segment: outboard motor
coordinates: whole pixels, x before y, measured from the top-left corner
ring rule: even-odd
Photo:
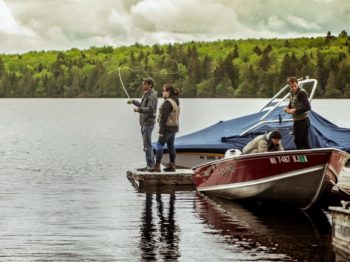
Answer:
[[[225,159],[227,158],[231,158],[236,157],[242,154],[242,152],[238,149],[228,149],[230,150],[226,150],[224,157]]]

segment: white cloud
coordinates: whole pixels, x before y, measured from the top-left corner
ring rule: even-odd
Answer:
[[[334,0],[292,0],[288,1],[272,0],[106,0],[52,0],[48,1],[40,0],[0,0],[0,37],[5,40],[0,41],[0,52],[20,52],[35,49],[68,49],[73,47],[87,48],[93,45],[97,46],[108,45],[128,45],[136,42],[147,44],[190,41],[195,40],[206,41],[227,38],[289,37],[323,35],[329,30],[336,33],[347,29],[350,16],[350,1]]]
[[[213,32],[222,33],[242,27],[236,20],[236,15],[234,11],[231,7],[225,6],[222,3],[205,0],[200,1],[196,0],[161,1],[157,0],[146,0],[141,2],[140,2],[132,8],[132,14],[135,14],[135,17],[141,17],[159,31],[170,31],[184,33],[195,33],[200,34],[208,32]]]
[[[14,35],[21,35],[30,37],[34,35],[33,31],[27,27],[19,25],[15,19],[14,18],[11,12],[4,1],[5,0],[0,0],[0,33],[2,33]]]
[[[297,26],[295,27],[300,27],[301,29],[312,30],[318,30],[322,28],[317,24],[317,23],[309,21],[301,17],[296,16],[292,15],[288,15],[286,19],[287,21],[293,25]]]
[[[0,0],[0,32],[10,32],[17,26],[15,21],[10,11],[7,7],[3,0]]]
[[[267,19],[267,25],[268,27],[273,29],[278,30],[282,28],[286,25],[284,21],[277,16],[275,15],[272,16]]]

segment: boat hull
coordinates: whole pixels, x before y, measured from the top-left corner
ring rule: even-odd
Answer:
[[[245,199],[286,204],[302,208],[308,208],[318,201],[320,197],[332,184],[337,182],[337,177],[341,171],[350,155],[348,153],[335,149],[314,149],[312,150],[298,150],[278,152],[262,153],[238,156],[233,158],[216,161],[200,166],[194,169],[194,181],[198,191],[230,199]]]

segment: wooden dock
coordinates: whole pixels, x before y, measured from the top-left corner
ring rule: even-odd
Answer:
[[[128,179],[134,187],[136,189],[140,192],[145,191],[152,190],[156,191],[160,189],[165,190],[171,189],[169,190],[195,190],[194,184],[192,179],[193,171],[190,169],[177,169],[176,172],[144,172],[140,171],[132,170],[127,171],[127,177]]]
[[[338,178],[338,184],[339,186],[350,190],[350,167],[345,167],[343,171]]]
[[[350,261],[350,201],[342,201],[342,207],[330,207],[332,215],[332,243],[335,251],[337,255],[337,261]]]
[[[339,192],[339,195],[340,199],[348,201],[350,201],[350,169],[349,167],[345,167],[347,168],[344,168],[342,173],[339,175],[337,184],[334,189]]]
[[[342,201],[342,206],[330,207],[329,208],[332,214],[332,243],[337,257],[337,261],[350,261],[350,201]],[[338,185],[342,190],[350,195],[350,169],[348,166],[339,177]]]

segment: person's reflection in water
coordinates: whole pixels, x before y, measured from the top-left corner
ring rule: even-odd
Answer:
[[[166,261],[176,261],[180,256],[178,245],[179,245],[179,227],[176,225],[174,217],[175,211],[175,194],[171,193],[169,196],[168,216],[164,215],[165,208],[163,203],[161,194],[156,194],[157,210],[159,229],[158,231],[153,220],[157,219],[152,213],[153,210],[152,205],[153,199],[151,193],[146,193],[145,210],[142,215],[141,237],[141,241],[140,245],[142,260],[148,260],[148,261],[160,259]],[[156,258],[158,254],[160,257]]]
[[[178,226],[175,223],[174,217],[174,213],[175,193],[171,193],[169,198],[169,202],[168,219],[164,218],[163,211],[163,205],[161,197],[161,194],[157,194],[156,198],[157,200],[158,214],[160,221],[160,242],[166,244],[164,248],[160,250],[161,255],[163,256],[165,260],[172,260],[172,261],[176,259],[180,256],[178,248],[179,238],[178,234],[179,230]]]
[[[152,193],[146,193],[145,205],[145,209],[143,213],[142,214],[141,235],[141,243],[140,248],[142,252],[142,259],[147,260],[154,260],[156,259],[155,244],[154,235],[155,227],[152,221],[153,220],[152,213],[152,207],[153,197]]]

